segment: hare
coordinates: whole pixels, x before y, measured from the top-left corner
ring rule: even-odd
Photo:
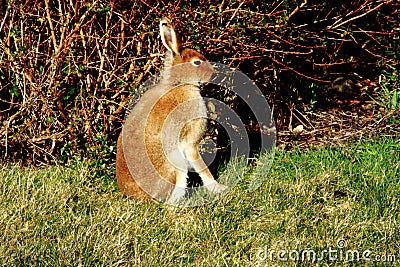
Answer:
[[[177,204],[185,197],[187,185],[188,171],[194,171],[198,173],[205,187],[211,192],[218,193],[225,191],[228,187],[215,181],[210,171],[199,153],[198,146],[205,133],[207,122],[207,111],[206,106],[200,94],[200,84],[209,81],[214,72],[213,68],[203,55],[191,49],[183,48],[169,19],[163,17],[160,21],[160,32],[162,43],[167,49],[164,68],[159,82],[142,95],[127,117],[117,143],[116,174],[117,183],[123,194],[132,198],[165,200],[168,204]]]

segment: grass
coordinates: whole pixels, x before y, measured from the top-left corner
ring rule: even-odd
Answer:
[[[233,266],[312,265],[310,261],[292,261],[289,257],[296,258],[296,252],[312,249],[321,254],[323,250],[336,249],[338,240],[346,240],[346,245],[341,252],[371,250],[373,254],[387,257],[387,261],[400,260],[400,178],[400,141],[389,137],[382,137],[375,140],[344,144],[340,147],[320,147],[304,150],[295,150],[288,152],[277,150],[274,162],[267,178],[259,189],[250,193],[245,182],[239,184],[225,197],[202,207],[179,209],[156,203],[142,203],[124,198],[119,193],[114,182],[94,178],[88,166],[56,167],[37,169],[12,165],[2,167],[0,175],[0,265],[10,266]],[[329,260],[327,254],[324,260],[315,262],[316,266],[347,265],[366,265],[365,261],[344,262],[339,260]],[[278,259],[277,250],[286,251],[287,263]],[[389,265],[394,262],[375,263],[369,265]]]

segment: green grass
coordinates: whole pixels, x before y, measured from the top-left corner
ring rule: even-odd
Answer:
[[[383,137],[374,141],[362,141],[337,147],[286,151],[277,150],[274,162],[267,178],[259,190],[251,193],[247,191],[245,183],[240,183],[227,196],[208,205],[194,208],[178,209],[156,203],[147,204],[127,199],[120,195],[114,182],[94,178],[88,166],[60,167],[51,167],[39,169],[23,168],[12,165],[2,167],[0,175],[0,265],[11,266],[218,266],[263,266],[284,265],[319,266],[342,265],[340,261],[330,261],[327,255],[324,260],[313,264],[307,261],[281,262],[275,252],[272,261],[268,258],[264,262],[257,258],[274,250],[303,251],[309,248],[321,253],[324,249],[337,249],[337,240],[346,240],[347,246],[341,251],[354,250],[370,250],[377,255],[395,255],[398,264],[400,260],[400,167],[400,141]],[[364,260],[359,262],[348,262],[344,265],[365,265]],[[386,266],[388,262],[382,264],[372,263],[368,265]]]

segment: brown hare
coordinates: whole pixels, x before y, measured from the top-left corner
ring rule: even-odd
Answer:
[[[162,200],[170,204],[178,204],[186,194],[188,170],[197,172],[202,180],[205,188],[214,193],[220,193],[226,190],[227,186],[217,183],[199,153],[199,144],[204,135],[207,122],[207,111],[206,106],[200,94],[200,84],[209,81],[214,72],[213,68],[203,55],[191,49],[183,48],[169,19],[163,18],[160,22],[160,32],[162,43],[167,49],[164,69],[158,82],[142,95],[126,118],[122,132],[119,137],[117,146],[116,175],[118,185],[123,194],[133,198]]]

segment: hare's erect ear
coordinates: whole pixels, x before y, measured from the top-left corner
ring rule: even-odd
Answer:
[[[179,41],[176,35],[176,33],[169,19],[163,17],[160,21],[160,33],[162,41],[165,47],[174,55],[179,55],[180,53],[181,46]]]

